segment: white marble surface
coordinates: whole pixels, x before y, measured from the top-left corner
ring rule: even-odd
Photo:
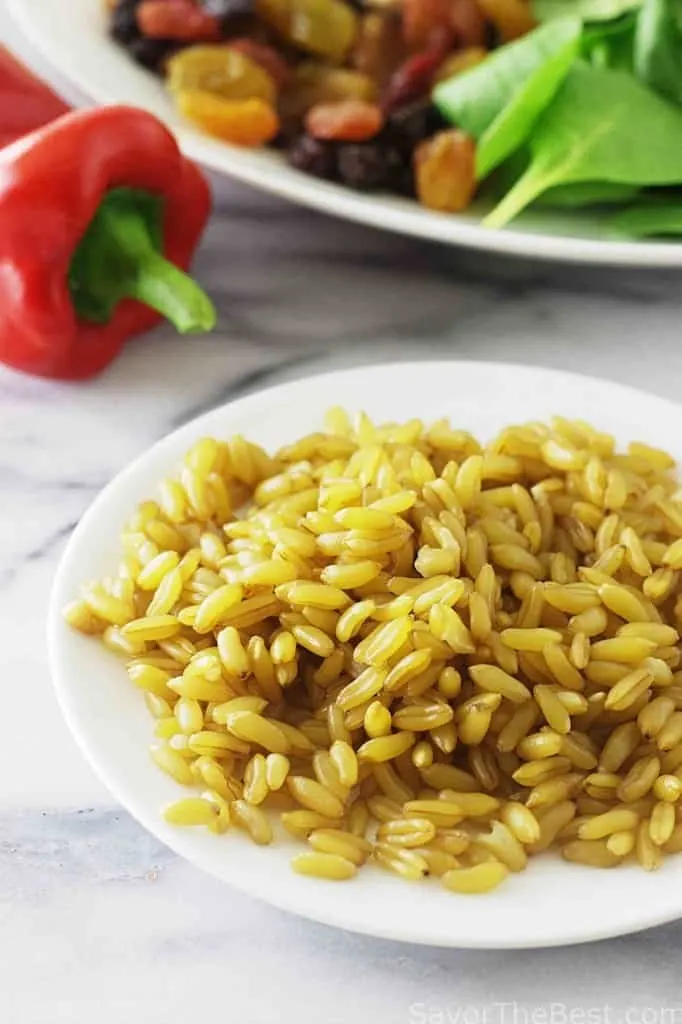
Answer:
[[[274,378],[311,372],[319,365],[438,355],[511,360],[577,369],[625,381],[676,398],[682,381],[682,278],[678,275],[609,273],[486,261],[347,226],[222,183],[217,213],[200,255],[197,272],[220,299],[221,329],[210,339],[187,342],[164,330],[134,343],[105,376],[84,386],[54,385],[0,370],[0,642],[2,657],[0,836],[0,1021],[10,1024],[178,1024],[199,1016],[258,1024],[347,1024],[369,1021],[395,1024],[681,1024],[682,990],[678,963],[682,924],[592,947],[536,953],[474,954],[412,948],[355,937],[297,920],[241,896],[179,862],[116,807],[77,752],[52,697],[44,640],[44,616],[51,579],[66,537],[95,494],[127,461],[156,438],[208,407]],[[11,28],[0,0],[0,36],[41,66]]]

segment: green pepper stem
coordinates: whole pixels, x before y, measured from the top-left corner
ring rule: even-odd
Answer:
[[[107,195],[77,249],[70,268],[69,283],[76,311],[82,319],[100,323],[109,321],[121,299],[133,298],[151,307],[169,320],[181,334],[209,332],[216,324],[216,311],[210,299],[192,278],[161,255],[162,223],[163,210],[160,200],[146,193],[128,189],[115,189]]]
[[[140,262],[130,296],[154,309],[172,323],[180,334],[200,333],[212,330],[216,322],[215,308],[208,297],[192,278],[156,252],[151,252],[144,261]]]

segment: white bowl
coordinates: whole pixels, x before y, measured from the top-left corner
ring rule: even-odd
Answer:
[[[122,49],[108,39],[103,0],[4,0],[31,41],[58,70],[84,94],[101,103],[123,102],[138,105],[156,114],[175,132],[186,154],[206,166],[270,192],[342,218],[417,237],[499,253],[576,262],[649,267],[682,266],[682,246],[677,242],[631,242],[609,239],[604,223],[594,213],[543,211],[526,212],[510,229],[491,231],[479,225],[479,212],[457,216],[434,213],[414,202],[387,196],[365,195],[309,177],[287,166],[280,155],[271,150],[246,150],[215,140],[192,128],[175,109],[158,78],[134,65]]]
[[[73,534],[56,577],[49,615],[49,644],[55,684],[65,716],[84,753],[116,798],[149,830],[187,860],[240,889],[280,907],[329,924],[377,936],[433,945],[486,948],[546,946],[587,941],[637,930],[682,916],[682,857],[668,858],[660,872],[650,875],[634,865],[607,872],[566,864],[552,854],[532,862],[528,870],[488,896],[471,897],[448,894],[435,882],[409,884],[373,868],[365,868],[351,883],[335,884],[296,876],[289,867],[292,846],[286,841],[260,849],[237,832],[217,837],[204,830],[180,830],[164,824],[158,811],[164,803],[179,797],[179,788],[153,765],[147,751],[153,725],[139,692],[132,687],[120,662],[93,640],[77,634],[62,623],[61,608],[77,594],[80,583],[111,571],[116,564],[119,531],[137,502],[153,494],[157,482],[171,472],[194,440],[207,435],[225,437],[238,431],[272,450],[320,426],[324,410],[337,403],[380,419],[437,418],[445,415],[485,440],[506,424],[559,414],[588,419],[624,443],[634,438],[671,449],[676,458],[682,457],[682,407],[609,382],[554,371],[496,364],[434,362],[370,367],[320,376],[270,389],[212,411],[165,438],[123,471],[100,495]]]

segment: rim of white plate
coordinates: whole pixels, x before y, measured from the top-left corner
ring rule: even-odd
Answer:
[[[356,411],[363,408],[378,418],[451,415],[460,424],[487,436],[505,423],[557,414],[590,417],[624,442],[636,437],[653,444],[682,436],[682,407],[628,387],[560,371],[503,364],[452,361],[378,365],[320,375],[258,392],[209,412],[159,441],[122,471],[95,500],[70,539],[56,575],[49,608],[48,635],[50,659],[58,699],[76,741],[104,784],[141,824],[182,857],[241,890],[281,908],[324,923],[375,936],[430,945],[476,948],[525,948],[585,942],[639,930],[682,917],[682,860],[668,859],[660,873],[650,876],[634,865],[608,873],[566,864],[554,856],[538,858],[524,874],[512,877],[499,891],[479,898],[457,897],[442,891],[434,881],[411,886],[376,869],[365,868],[355,880],[340,887],[292,874],[288,862],[292,847],[285,843],[257,849],[242,835],[212,836],[205,830],[178,830],[166,825],[159,815],[160,805],[178,797],[178,787],[154,767],[145,750],[151,738],[150,720],[138,692],[130,686],[119,662],[98,644],[67,629],[60,610],[75,594],[79,583],[109,569],[114,561],[119,529],[137,500],[149,494],[197,437],[241,431],[262,442],[282,443],[318,426],[323,410],[337,401]],[[509,414],[510,405],[523,410],[521,417]],[[487,390],[489,402],[480,403]]]
[[[436,214],[411,201],[360,194],[338,185],[322,182],[289,167],[275,154],[267,150],[249,151],[209,138],[189,126],[174,109],[159,83],[147,72],[133,64],[105,34],[103,0],[6,0],[8,9],[32,44],[62,75],[88,97],[101,104],[130,103],[144,107],[157,115],[174,131],[184,152],[206,167],[286,199],[341,218],[406,235],[499,254],[576,263],[639,267],[682,267],[682,244],[678,242],[627,242],[512,229],[493,231],[482,227],[473,217]],[[569,225],[569,220],[537,215],[557,224]],[[581,223],[572,217],[570,223]]]

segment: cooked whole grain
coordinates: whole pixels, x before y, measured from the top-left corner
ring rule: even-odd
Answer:
[[[157,499],[144,502],[123,529],[121,561],[116,575],[88,586],[64,613],[72,627],[95,636],[124,661],[155,721],[151,755],[157,766],[193,793],[164,810],[172,825],[205,826],[218,835],[236,826],[261,845],[272,841],[277,817],[287,832],[310,848],[292,861],[299,873],[330,879],[350,879],[367,860],[412,881],[431,874],[456,893],[487,892],[527,865],[527,858],[554,845],[568,862],[612,868],[634,858],[648,871],[682,848],[682,682],[678,629],[682,620],[682,500],[670,455],[636,442],[619,454],[613,439],[583,423],[561,419],[506,428],[487,447],[443,419],[427,428],[420,420],[376,426],[362,413],[353,421],[334,408],[325,428],[270,455],[243,438],[197,441],[174,479],[162,482]]]

